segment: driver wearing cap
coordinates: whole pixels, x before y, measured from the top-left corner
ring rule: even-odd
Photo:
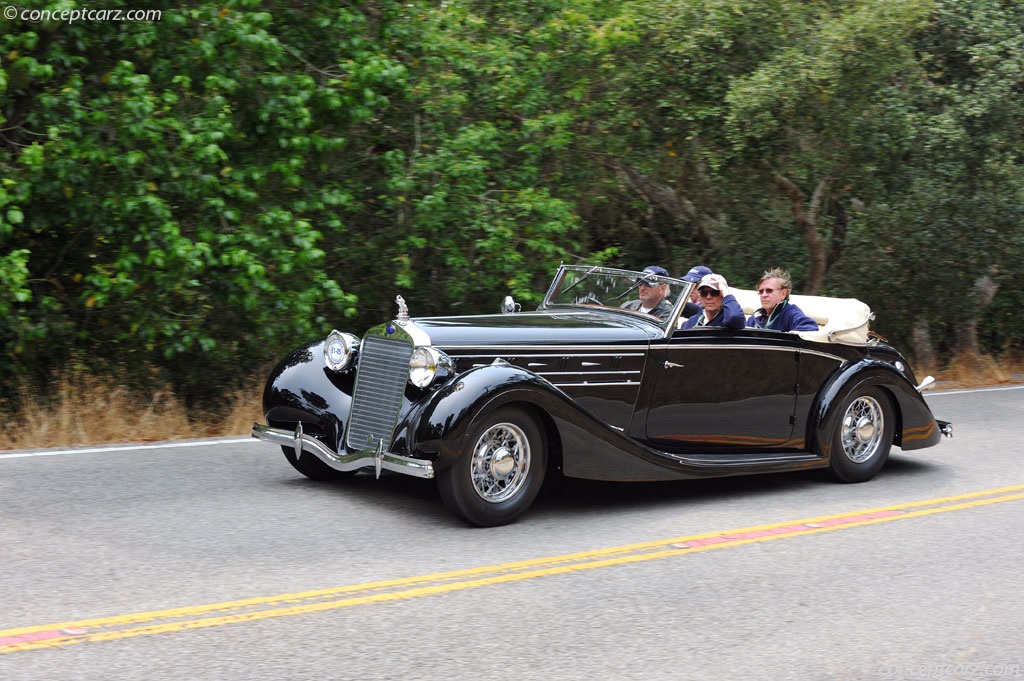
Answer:
[[[655,265],[646,267],[643,271],[639,281],[638,292],[639,299],[628,301],[620,306],[624,309],[635,310],[653,315],[663,320],[668,318],[672,313],[673,305],[668,298],[669,288],[667,283],[657,281],[655,277],[668,277],[667,269]]]
[[[716,274],[709,274],[702,277],[697,288],[703,307],[701,312],[687,319],[681,328],[686,329],[710,326],[720,326],[736,329],[743,328],[746,321],[741,307],[736,299],[729,291],[728,284],[723,276]]]

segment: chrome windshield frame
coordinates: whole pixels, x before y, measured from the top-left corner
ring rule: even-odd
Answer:
[[[561,309],[573,309],[593,311],[595,307],[583,304],[556,302],[556,296],[565,291],[560,287],[569,272],[577,272],[582,275],[572,284],[570,288],[592,275],[600,275],[620,278],[631,283],[640,278],[652,279],[670,285],[670,296],[674,297],[674,305],[671,314],[664,320],[653,323],[662,328],[664,338],[671,336],[678,326],[680,316],[694,284],[674,277],[656,276],[637,271],[611,267],[584,265],[569,265],[561,264],[538,309],[542,310]],[[650,321],[656,318],[640,312],[609,306],[603,306],[597,309],[640,317]]]

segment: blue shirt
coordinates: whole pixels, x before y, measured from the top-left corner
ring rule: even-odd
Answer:
[[[817,323],[806,315],[798,306],[789,302],[788,298],[776,306],[770,315],[766,314],[763,308],[756,311],[746,322],[747,327],[780,331],[817,331],[819,328]]]
[[[711,320],[705,321],[705,313],[703,309],[687,319],[680,329],[688,329],[709,326],[719,326],[736,329],[744,328],[744,317],[742,309],[738,302],[732,294],[728,294],[723,299],[722,307]]]

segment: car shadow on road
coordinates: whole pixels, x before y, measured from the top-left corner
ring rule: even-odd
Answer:
[[[762,499],[769,506],[773,497],[793,492],[813,494],[831,486],[843,486],[830,478],[826,469],[704,479],[645,482],[611,482],[574,479],[550,474],[541,492],[524,518],[568,518],[612,511],[626,513],[662,506],[697,505]],[[370,473],[363,472],[343,480],[319,482],[296,476],[281,480],[281,485],[331,497],[343,496],[368,510],[375,509],[389,513],[411,513],[420,521],[436,522],[441,525],[463,525],[444,507],[435,482],[384,472],[378,480]],[[917,460],[899,456],[891,458],[876,480],[887,480],[936,474],[942,467]]]
[[[577,514],[613,508],[623,512],[670,504],[678,505],[682,501],[695,504],[757,499],[770,501],[771,497],[792,492],[817,492],[831,487],[844,485],[833,480],[825,469],[728,477],[652,482],[604,482],[564,478],[548,482],[530,513]],[[875,481],[932,475],[941,472],[941,467],[929,463],[903,457],[892,457]]]
[[[444,506],[434,481],[383,472],[378,480],[373,473],[362,472],[344,479],[329,481],[314,481],[297,474],[291,476],[286,472],[286,478],[278,482],[290,489],[301,490],[306,494],[319,494],[329,498],[343,497],[366,510],[378,509],[413,514],[420,520],[427,518],[442,523],[454,523],[458,522]]]

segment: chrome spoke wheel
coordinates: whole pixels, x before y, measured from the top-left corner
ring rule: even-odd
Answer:
[[[471,525],[488,527],[510,523],[528,509],[541,489],[547,469],[547,449],[545,432],[529,408],[509,405],[500,407],[481,418],[479,424],[469,432],[465,450],[447,468],[443,468],[437,478],[439,491],[446,505],[458,516]]]
[[[885,429],[885,416],[882,407],[874,397],[863,395],[853,401],[847,409],[842,421],[840,436],[843,454],[853,463],[860,464],[870,460],[877,452],[882,442]]]
[[[493,424],[480,435],[473,449],[470,469],[473,488],[480,497],[489,503],[500,503],[516,495],[526,482],[531,462],[531,451],[529,439],[523,429],[514,423],[502,422]]]

